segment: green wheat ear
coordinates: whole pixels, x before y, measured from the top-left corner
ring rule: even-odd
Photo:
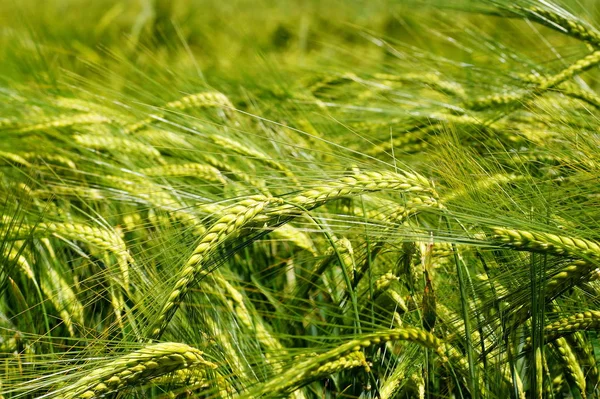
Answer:
[[[61,389],[62,393],[57,397],[68,399],[74,398],[89,399],[103,396],[112,392],[118,392],[130,387],[139,385],[149,380],[178,370],[202,368],[216,368],[216,365],[203,359],[202,352],[185,344],[171,343],[162,343],[149,345],[141,349],[125,355],[101,367],[94,370],[73,384]]]

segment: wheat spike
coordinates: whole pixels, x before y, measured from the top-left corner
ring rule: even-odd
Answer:
[[[317,356],[296,363],[293,368],[278,375],[267,382],[262,384],[243,397],[257,397],[264,394],[275,396],[288,393],[310,381],[310,377],[321,367],[335,361],[346,357],[354,352],[359,352],[364,348],[390,341],[406,341],[415,343],[434,350],[443,363],[449,363],[463,374],[468,376],[468,365],[466,359],[458,351],[430,333],[423,330],[412,328],[403,328],[378,332],[367,335],[361,339],[352,340],[334,349]]]
[[[552,343],[563,362],[563,367],[569,376],[575,383],[583,398],[585,398],[586,388],[586,381],[585,376],[580,366],[579,360],[576,357],[567,341],[563,338],[559,338]]]
[[[177,280],[173,288],[155,321],[151,330],[150,338],[155,339],[160,337],[177,308],[177,303],[183,298],[193,281],[204,272],[211,254],[217,246],[236,234],[246,225],[250,222],[270,203],[280,201],[273,198],[261,196],[255,196],[241,201],[226,210],[225,214],[216,221],[206,232],[190,257],[179,273]]]
[[[593,330],[591,331],[600,329],[600,311],[589,310],[584,312],[568,316],[560,319],[545,327],[545,341],[548,342],[567,334],[578,331]]]
[[[11,163],[12,163],[28,167],[32,166],[31,165],[25,158],[18,154],[1,151],[0,152],[0,159],[3,159]]]
[[[200,178],[204,180],[225,184],[226,182],[219,170],[211,166],[197,163],[188,163],[184,164],[171,164],[163,166],[142,169],[141,172],[146,175],[156,177],[182,177],[191,176]]]
[[[92,245],[96,247],[110,252],[117,256],[118,263],[120,268],[124,286],[126,290],[129,285],[129,268],[128,263],[134,264],[133,259],[129,253],[123,240],[115,231],[110,231],[104,228],[92,227],[84,224],[76,223],[64,223],[42,222],[35,225],[31,225],[23,224],[19,226],[18,236],[22,237],[26,237],[32,234],[39,236],[53,235],[84,242]]]
[[[174,101],[165,104],[164,108],[172,110],[184,110],[194,108],[209,108],[214,107],[222,109],[226,111],[229,115],[235,108],[229,99],[224,94],[216,92],[204,92],[186,96]],[[129,134],[134,133],[145,128],[150,125],[155,121],[164,118],[166,114],[163,112],[159,112],[125,127],[125,133]]]
[[[280,207],[273,209],[272,213],[287,214],[292,214],[297,213],[296,205],[306,209],[311,209],[335,199],[347,196],[359,195],[363,193],[387,190],[397,190],[410,193],[429,193],[434,197],[438,196],[431,187],[429,181],[421,176],[413,173],[405,172],[394,173],[392,172],[361,172],[347,177],[342,178],[336,181],[326,182],[309,189],[300,192],[287,200],[288,204],[282,205]]]
[[[61,108],[79,111],[86,113],[91,113],[105,116],[110,119],[122,125],[126,124],[129,119],[126,115],[112,108],[90,101],[76,98],[62,97],[58,97],[52,100],[54,104]]]
[[[111,136],[85,135],[76,135],[73,139],[78,144],[88,148],[102,150],[117,151],[132,154],[136,154],[149,157],[156,160],[162,161],[160,152],[153,147],[130,139],[122,138]]]
[[[221,147],[263,163],[272,168],[280,171],[292,180],[296,185],[300,185],[295,175],[284,165],[280,162],[260,152],[238,142],[230,138],[216,135],[211,135],[210,138],[215,144]]]
[[[100,397],[112,392],[117,392],[129,387],[141,384],[146,381],[179,370],[198,367],[214,369],[216,365],[203,359],[201,351],[184,344],[169,342],[149,345],[141,349],[125,355],[94,370],[73,384],[61,389],[60,399],[90,399]]]
[[[63,156],[56,154],[51,154],[31,152],[21,153],[19,155],[24,158],[30,160],[40,160],[43,162],[47,162],[60,164],[72,169],[76,169],[76,164],[70,159],[65,156]]]
[[[515,5],[512,7],[516,13],[522,13],[531,19],[541,24],[556,30],[569,36],[590,44],[595,47],[600,47],[600,35],[596,31],[582,23],[559,13],[551,9],[532,6],[526,7]]]
[[[580,258],[584,256],[595,260],[600,258],[600,245],[592,241],[547,233],[526,231],[522,230],[514,230],[498,227],[493,229],[496,239],[515,249],[536,252],[540,252],[563,256],[572,256]]]
[[[67,116],[37,123],[32,125],[23,126],[16,130],[17,132],[24,133],[55,128],[55,129],[59,128],[68,127],[79,125],[104,124],[110,123],[112,121],[105,116],[92,113],[87,114],[82,114]]]
[[[530,91],[509,93],[500,95],[496,94],[466,103],[467,107],[474,110],[480,111],[500,106],[504,106],[519,103],[523,103],[535,96],[542,94],[558,86],[562,83],[587,70],[597,65],[600,61],[600,51],[596,51],[577,61],[568,67],[558,73],[547,78],[532,77],[531,80],[538,79],[539,83],[534,89]]]

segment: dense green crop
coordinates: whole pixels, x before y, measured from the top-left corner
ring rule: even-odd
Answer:
[[[0,3],[0,294],[0,398],[188,397],[211,398],[487,398],[598,397],[597,332],[600,328],[600,97],[597,93],[600,38],[594,2],[554,4],[539,0],[499,1],[255,1],[146,0],[142,1],[12,0]]]

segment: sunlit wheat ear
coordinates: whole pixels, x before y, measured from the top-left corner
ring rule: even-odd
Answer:
[[[92,201],[99,201],[107,198],[106,193],[105,193],[98,189],[87,187],[83,187],[67,185],[49,185],[48,187],[34,190],[31,191],[31,195],[37,198],[44,199],[53,199],[57,198],[66,199],[82,199]]]
[[[379,73],[373,74],[374,78],[386,81],[395,81],[409,83],[422,83],[429,87],[441,92],[450,94],[459,97],[464,97],[466,93],[461,84],[450,80],[445,80],[437,73],[425,72],[427,73],[409,73],[394,75],[385,73]]]
[[[234,395],[233,387],[229,383],[226,378],[219,375],[215,377],[207,374],[207,369],[202,367],[191,367],[177,370],[173,372],[148,380],[153,385],[161,386],[172,391],[174,387],[176,391],[183,390],[188,393],[205,394],[210,397],[216,390],[223,399]]]
[[[288,223],[275,229],[271,232],[269,237],[275,240],[286,242],[306,251],[315,256],[318,253],[313,240],[310,235]]]
[[[537,398],[542,399],[543,387],[543,370],[545,361],[545,357],[543,355],[542,348],[538,346],[535,350],[534,354],[533,367],[535,367],[535,380],[531,382],[535,383],[535,391],[532,390],[534,394],[537,392],[537,395],[535,395]]]
[[[74,323],[84,325],[84,309],[72,288],[57,271],[50,266],[46,265],[42,269],[39,282],[27,258],[34,259],[33,255],[26,248],[22,248],[25,242],[16,242],[14,246],[10,247],[6,247],[2,249],[2,258],[9,262],[15,262],[21,272],[34,284],[41,304],[47,299],[55,307],[70,335],[76,337]]]
[[[185,344],[167,342],[149,345],[141,349],[118,358],[97,368],[79,380],[70,385],[60,389],[56,397],[67,399],[90,399],[100,397],[112,392],[118,392],[130,387],[140,385],[149,380],[175,371],[192,368],[196,369],[201,368],[209,369],[216,368],[216,365],[202,358],[202,352]]]
[[[75,169],[77,168],[75,162],[71,159],[66,156],[55,154],[40,152],[27,152],[23,153],[19,153],[19,156],[31,162],[55,164],[68,167],[68,168]]]
[[[574,262],[563,267],[561,267],[559,272],[548,279],[546,283],[546,297],[550,300],[556,298],[556,296],[568,289],[575,286],[579,286],[590,281],[598,279],[599,270],[595,267],[583,261]]]
[[[308,234],[288,223],[284,225],[271,228],[267,226],[263,226],[264,230],[269,233],[269,238],[273,240],[285,242],[295,245],[298,248],[304,249],[314,255],[318,254],[313,241]],[[194,208],[200,213],[204,213],[214,218],[218,218],[227,212],[228,208],[220,204],[210,203],[200,205]]]
[[[195,279],[203,274],[209,272],[208,267],[210,256],[220,244],[239,233],[242,228],[249,223],[268,205],[274,202],[281,202],[281,200],[262,196],[255,196],[241,201],[226,210],[226,213],[211,226],[200,240],[198,245],[179,273],[176,281],[164,305],[153,323],[149,338],[156,339],[162,335],[170,319],[177,309],[178,304],[188,291]]]
[[[405,379],[406,377],[406,371],[404,365],[400,362],[395,369],[390,373],[387,376],[385,381],[383,381],[379,388],[379,392],[381,399],[391,399],[395,397],[395,396],[406,383]]]
[[[416,215],[425,210],[440,207],[438,200],[434,196],[414,194],[402,203],[381,198],[365,199],[369,207],[368,209],[356,205],[350,206],[345,209],[345,213],[354,215],[360,219],[379,221],[396,225],[400,225],[405,222],[408,217]]]
[[[446,203],[451,201],[458,200],[466,196],[471,192],[476,193],[480,191],[487,191],[496,188],[501,185],[519,181],[524,179],[524,176],[515,175],[513,174],[509,175],[505,174],[496,174],[474,182],[469,188],[470,189],[462,188],[448,193],[442,197],[442,201]]]
[[[596,108],[600,109],[600,96],[589,90],[582,89],[572,82],[562,82],[555,90],[564,95],[584,102]],[[521,76],[522,80],[528,83],[539,85],[543,83],[547,77],[538,76],[530,74],[528,75]]]
[[[435,198],[437,195],[428,180],[418,174],[407,172],[367,172],[358,173],[335,181],[323,182],[292,196],[285,200],[290,203],[273,209],[273,213],[280,213],[297,212],[295,205],[306,209],[310,209],[318,206],[328,201],[341,197],[359,195],[363,193],[388,190],[397,190],[401,192],[412,193],[429,193]]]
[[[167,108],[183,110],[195,108],[216,107],[223,108],[228,112],[232,112],[234,108],[233,104],[227,96],[218,92],[203,92],[182,97],[181,99],[166,104]]]
[[[546,391],[548,395],[554,395],[555,397],[561,394],[565,390],[565,386],[567,386],[567,381],[565,376],[564,373],[563,374],[559,374],[554,377],[550,383]]]
[[[27,167],[30,167],[31,165],[25,158],[18,154],[8,152],[0,151],[0,160],[2,160],[7,163],[15,165],[19,165]]]
[[[308,85],[307,89],[313,96],[318,97],[324,92],[330,88],[336,86],[352,83],[357,77],[354,73],[350,72],[345,72],[347,73],[334,74],[323,76],[317,80]]]
[[[435,136],[447,126],[451,126],[460,129],[471,129],[475,128],[481,131],[486,131],[490,130],[500,134],[501,125],[486,123],[484,119],[478,118],[468,115],[457,115],[447,112],[437,112],[415,120],[406,131],[394,134],[392,138],[365,150],[365,154],[373,155],[377,155],[385,153],[390,154],[397,152],[400,154],[405,153],[421,152],[427,148],[436,144]]]
[[[102,176],[109,187],[118,189],[130,195],[138,200],[146,202],[157,208],[168,212],[171,216],[193,231],[198,234],[203,234],[205,230],[200,220],[183,205],[180,200],[164,189],[163,187],[156,184],[147,179],[140,179],[136,176],[130,180],[117,176],[110,176]]]

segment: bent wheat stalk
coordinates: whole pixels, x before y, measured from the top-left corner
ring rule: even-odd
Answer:
[[[205,269],[212,253],[217,247],[228,239],[234,236],[245,226],[250,222],[269,204],[273,202],[281,202],[277,199],[261,196],[255,196],[241,201],[232,207],[225,210],[225,214],[216,221],[201,238],[200,242],[178,275],[177,280],[151,328],[149,339],[159,339],[177,308],[178,303],[186,294],[194,280],[207,271]]]
[[[244,200],[232,207],[225,210],[225,214],[205,233],[199,244],[178,275],[178,279],[151,328],[149,335],[149,339],[158,339],[164,331],[169,321],[177,309],[177,304],[185,295],[195,279],[205,272],[206,265],[210,260],[210,255],[218,245],[237,234],[242,228],[251,222],[264,224],[263,229],[268,229],[268,222],[273,222],[277,225],[284,224],[286,218],[293,218],[300,215],[301,209],[312,209],[334,199],[368,192],[384,190],[397,190],[405,192],[428,192],[437,197],[429,182],[423,177],[415,173],[403,172],[399,173],[385,172],[362,172],[347,177],[300,192],[285,203],[280,199],[271,197],[259,196],[254,196]],[[279,205],[275,207],[264,209],[274,203]]]
[[[504,106],[519,103],[525,103],[533,97],[544,93],[555,88],[562,83],[586,71],[600,63],[600,51],[595,51],[564,69],[558,73],[547,78],[539,79],[539,83],[534,89],[530,91],[509,93],[500,95],[496,94],[474,100],[465,104],[468,108],[479,111],[490,109],[501,105]]]
[[[591,45],[596,48],[600,47],[600,34],[592,28],[581,22],[572,16],[559,9],[552,9],[533,6],[525,7],[518,5],[510,5],[509,10],[517,14],[523,14],[532,20],[540,24],[560,32]],[[558,11],[562,11],[564,15],[560,15]]]

